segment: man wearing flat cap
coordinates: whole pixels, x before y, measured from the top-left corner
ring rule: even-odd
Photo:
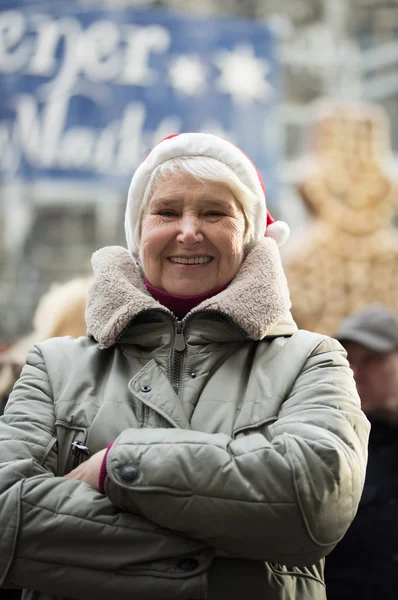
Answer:
[[[371,305],[345,319],[336,335],[347,351],[349,361],[354,374],[363,409],[372,425],[369,443],[369,456],[365,486],[357,515],[346,535],[326,560],[327,600],[345,600],[357,598],[361,600],[396,600],[398,596],[398,315],[380,305]]]

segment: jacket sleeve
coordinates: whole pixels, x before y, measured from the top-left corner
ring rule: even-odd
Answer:
[[[224,434],[209,434],[191,430],[165,429],[125,430],[117,439],[107,457],[106,493],[115,504],[141,514],[152,521],[203,541],[232,555],[297,566],[313,564],[330,552],[346,531],[355,515],[363,487],[366,465],[369,424],[361,410],[353,378],[341,346],[333,339],[321,337],[322,341],[316,344],[283,404],[276,421],[248,435],[232,439]]]
[[[115,597],[124,600],[135,598],[204,598],[206,585],[206,571],[211,561],[210,551],[206,550],[203,543],[169,531],[143,518],[118,508],[106,498],[84,483],[56,476],[44,468],[45,458],[55,441],[55,420],[51,386],[40,351],[35,347],[28,356],[28,361],[13,391],[5,414],[0,421],[0,586],[29,588],[67,598],[104,600]]]

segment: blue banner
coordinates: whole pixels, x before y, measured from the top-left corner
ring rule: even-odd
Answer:
[[[68,1],[34,3],[2,0],[0,14],[0,178],[31,180],[49,178],[60,180],[72,179],[126,188],[133,172],[151,147],[168,134],[184,131],[204,131],[219,134],[240,146],[256,164],[263,176],[271,199],[275,191],[278,154],[278,71],[273,37],[266,26],[249,20],[199,18],[155,10],[86,8]]]

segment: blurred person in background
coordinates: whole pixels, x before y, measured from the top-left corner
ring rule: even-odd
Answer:
[[[396,600],[398,596],[398,581],[395,573],[398,568],[398,315],[380,305],[371,305],[345,319],[336,336],[347,350],[349,362],[353,370],[363,409],[372,423],[369,444],[369,457],[365,485],[356,518],[343,539],[326,560],[327,600],[346,600],[356,598],[363,600]]]
[[[50,289],[41,299],[36,309],[33,321],[34,329],[32,333],[20,339],[0,355],[0,415],[4,410],[8,396],[17,380],[26,361],[27,353],[34,343],[50,338],[69,335],[75,337],[86,335],[85,310],[90,279],[82,277],[73,279],[62,284],[58,283],[53,284]]]
[[[355,514],[364,482],[369,427],[341,344],[323,335],[298,330],[291,316],[289,293],[276,241],[282,242],[288,226],[274,222],[266,209],[264,185],[258,172],[246,155],[234,145],[213,135],[191,133],[168,137],[153,149],[132,177],[125,218],[128,249],[107,246],[93,255],[94,279],[87,306],[88,337],[59,338],[36,344],[10,397],[5,415],[0,420],[0,481],[2,501],[0,516],[0,576],[3,586],[25,587],[24,600],[77,599],[109,600],[114,599],[233,600],[250,595],[251,600],[325,600],[323,558],[343,536]]]

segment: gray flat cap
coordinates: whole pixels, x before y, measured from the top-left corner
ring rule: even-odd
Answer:
[[[344,342],[356,342],[372,350],[379,352],[388,352],[398,350],[398,315],[380,304],[373,304],[351,315],[344,319],[335,337],[344,345]]]

